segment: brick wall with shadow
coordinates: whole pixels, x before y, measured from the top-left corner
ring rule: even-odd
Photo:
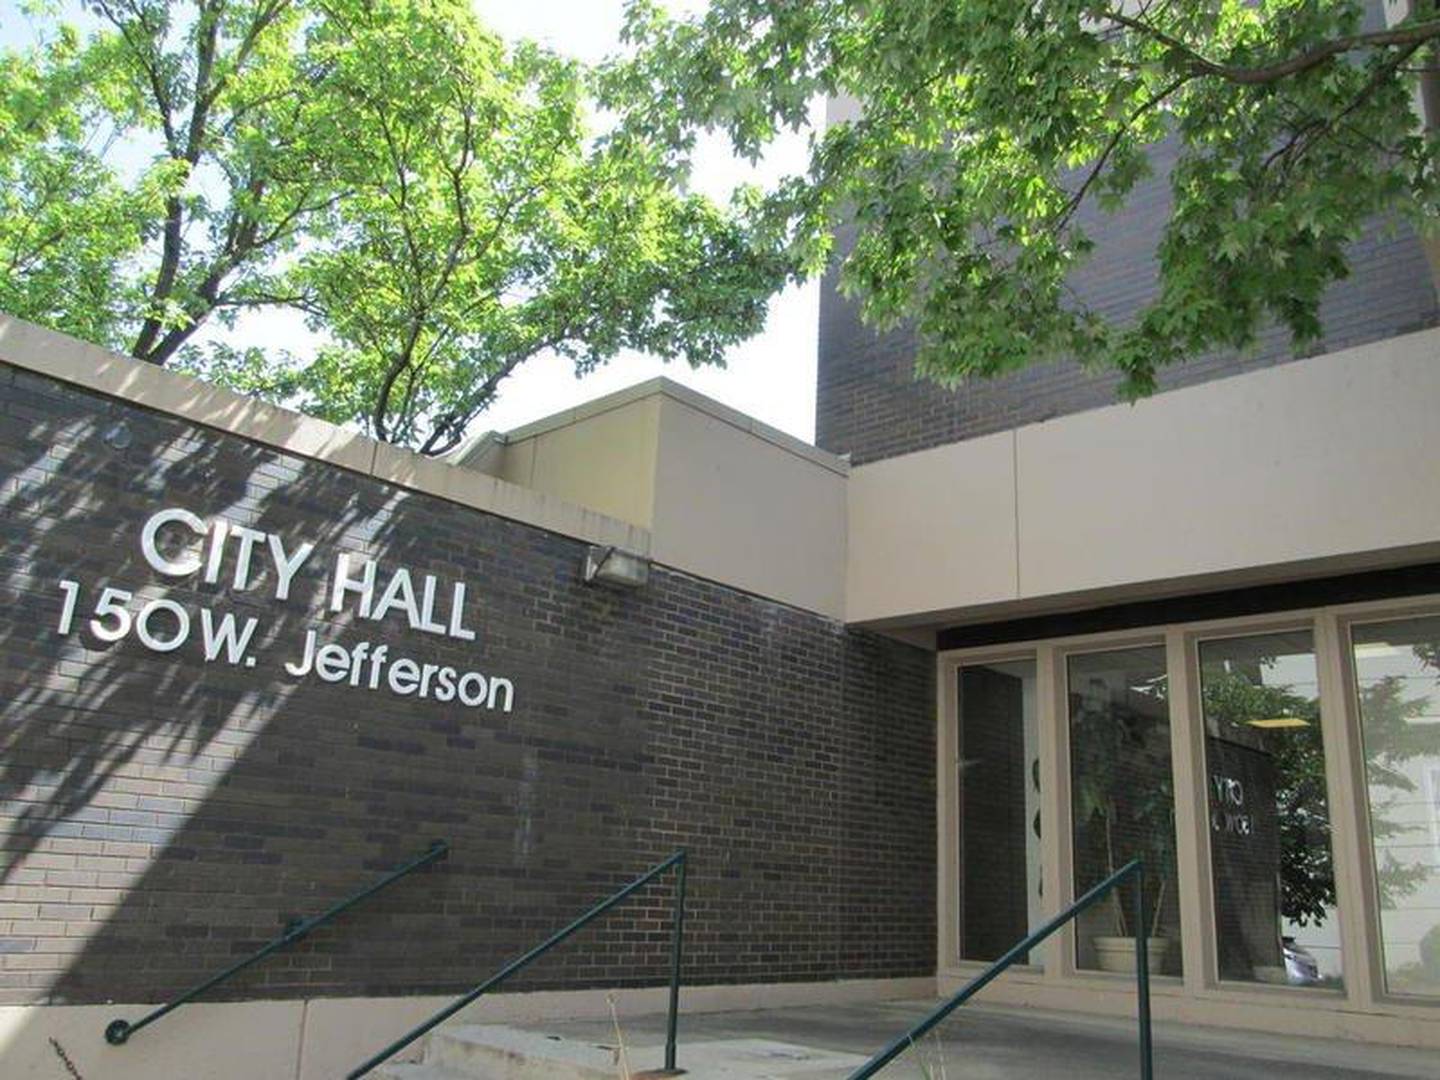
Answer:
[[[216,999],[433,993],[464,989],[678,847],[692,852],[686,981],[734,983],[922,975],[934,969],[934,658],[927,652],[657,566],[647,587],[625,593],[580,583],[584,544],[0,366],[0,1003],[155,1001],[182,989],[445,838],[453,852],[214,992]],[[535,967],[514,988],[627,986],[660,982],[668,969],[670,881],[664,880]],[[376,566],[369,619],[358,587],[331,604],[340,553],[357,582],[368,559]],[[164,509],[189,511],[156,529],[154,558],[141,551],[143,525]]]

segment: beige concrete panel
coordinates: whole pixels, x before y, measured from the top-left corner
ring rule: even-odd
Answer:
[[[846,479],[842,470],[798,452],[667,394],[661,400],[652,551],[658,562],[716,581],[835,618],[844,618],[845,502]]]
[[[76,1074],[89,1080],[159,1080],[164,1077],[191,1080],[254,1080],[261,1077],[282,1080],[296,1075],[304,1002],[257,1002],[187,1005],[133,1036],[129,1043],[116,1048],[103,1040],[104,1027],[115,1018],[139,1018],[148,1008],[144,1006],[45,1006],[0,1008],[0,1074],[7,1080],[53,1080],[70,1076],[55,1044],[75,1067]]]
[[[0,313],[0,361],[203,425],[236,434],[303,456],[323,460],[341,467],[364,472],[370,468],[376,442],[356,433],[214,386],[187,375],[156,367]]]
[[[1240,571],[1429,543],[1440,536],[1440,421],[1440,331],[1428,331],[1159,395],[1136,405],[1104,408],[1017,430],[1019,588],[1022,597],[1049,596],[1131,583]]]
[[[861,622],[1015,600],[1017,595],[1015,550],[1016,532],[1013,433],[1001,433],[853,468],[848,499],[847,620]]]
[[[0,362],[66,382],[192,423],[225,431],[277,450],[370,475],[379,480],[452,501],[592,543],[617,545],[644,554],[649,550],[649,535],[643,528],[552,495],[530,491],[472,469],[429,458],[191,378],[125,357],[0,313]]]
[[[553,532],[602,545],[612,545],[644,556],[650,553],[652,546],[650,534],[647,530],[560,499],[502,482],[496,485],[493,498],[488,506],[479,507],[500,516],[522,521]]]
[[[344,1076],[363,1061],[452,1002],[454,997],[418,996],[416,997],[315,999],[306,1003],[303,1045],[294,1074],[298,1080],[330,1080]],[[392,1060],[418,1061],[424,1048],[423,1038],[395,1056]]]
[[[537,442],[535,439],[527,439],[516,443],[506,445],[499,459],[499,466],[495,474],[499,478],[522,487],[529,487],[533,476]]]
[[[465,441],[461,445],[444,456],[444,460],[452,464],[490,475],[499,475],[507,443],[505,437],[497,431],[489,430]]]
[[[645,527],[651,526],[661,397],[653,395],[527,438],[531,451],[530,475],[523,481],[526,486],[590,508],[608,516]]]

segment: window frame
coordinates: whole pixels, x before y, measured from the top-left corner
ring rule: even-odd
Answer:
[[[1358,708],[1350,626],[1440,613],[1440,593],[1416,596],[937,651],[937,975],[942,987],[959,984],[987,966],[960,958],[958,794],[958,679],[962,666],[1034,659],[1036,666],[1041,788],[1043,910],[1048,918],[1074,901],[1074,865],[1066,663],[1070,655],[1158,645],[1165,647],[1169,690],[1183,978],[1156,977],[1151,986],[1156,999],[1184,998],[1195,1004],[1183,1007],[1198,1022],[1252,1024],[1264,1017],[1294,1016],[1296,1009],[1440,1020],[1440,1000],[1385,993]],[[1344,977],[1344,990],[1222,981],[1218,975],[1203,714],[1200,703],[1199,642],[1295,630],[1311,631],[1316,657]],[[1013,968],[994,983],[996,999],[1094,1010],[1112,994],[1134,993],[1129,976],[1076,969],[1073,922],[1043,945],[1043,968]]]

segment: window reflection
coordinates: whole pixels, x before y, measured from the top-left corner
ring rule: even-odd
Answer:
[[[1205,723],[1210,840],[1219,971],[1224,979],[1298,986],[1341,985],[1342,968],[1316,666],[1311,633],[1298,631],[1203,642],[1200,647],[1201,690]]]
[[[1440,617],[1398,620],[1354,627],[1352,639],[1365,763],[1372,851],[1379,901],[1383,959],[1387,988],[1391,993],[1440,996]]]
[[[1138,856],[1146,863],[1146,889],[1143,912],[1152,972],[1181,975],[1168,691],[1165,650],[1160,646],[1071,655],[1067,663],[1074,839],[1074,894],[1080,895]],[[1135,885],[1132,881],[1111,892],[1106,900],[1077,919],[1077,967],[1119,972],[1134,972]]]
[[[996,959],[1042,923],[1039,757],[1035,660],[963,666],[959,674],[960,728],[959,732],[961,957],[987,961]],[[1039,962],[1039,955],[1019,962]]]

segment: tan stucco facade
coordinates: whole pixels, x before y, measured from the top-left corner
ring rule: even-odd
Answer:
[[[649,381],[505,434],[486,436],[458,454],[456,461],[537,492],[565,499],[644,528],[651,535],[651,556],[664,565],[838,619],[843,618],[847,467],[846,463],[665,378]]]
[[[1134,405],[1117,405],[855,468],[850,478],[846,618],[856,623],[895,624],[969,621],[1231,584],[1246,584],[1426,559],[1440,552],[1440,421],[1440,330],[1432,330],[1159,395]]]

